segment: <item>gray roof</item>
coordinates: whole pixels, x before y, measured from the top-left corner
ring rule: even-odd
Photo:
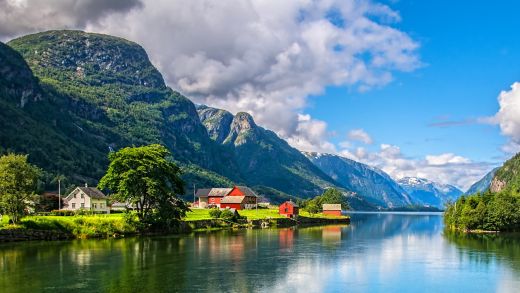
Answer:
[[[102,192],[98,189],[94,187],[78,187],[72,191],[65,199],[67,199],[71,197],[73,195],[78,194],[76,193],[81,192],[83,193],[91,198],[98,199],[107,199],[108,197]]]
[[[247,196],[252,196],[257,197],[257,195],[253,190],[246,186],[235,186],[239,189]]]
[[[295,202],[289,201],[287,201],[285,202],[293,206],[294,207],[299,207]]]
[[[206,188],[204,189],[197,189],[195,196],[198,197],[207,197],[211,190],[211,188]]]
[[[323,204],[323,210],[330,211],[337,211],[337,210],[341,211],[341,204]]]
[[[232,189],[233,188],[212,188],[209,193],[208,196],[214,196],[223,197],[227,195]]]
[[[220,203],[226,203],[233,204],[242,203],[245,197],[246,196],[227,196],[223,198]]]

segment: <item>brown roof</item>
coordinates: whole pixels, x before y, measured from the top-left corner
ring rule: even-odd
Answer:
[[[208,196],[212,196],[223,197],[227,195],[232,189],[233,188],[212,188],[209,193]]]
[[[250,196],[257,197],[257,195],[253,190],[246,186],[235,186],[239,189],[247,196]]]
[[[245,197],[246,196],[225,196],[220,202],[221,204],[224,203],[234,204],[241,203],[244,201]]]
[[[207,189],[197,189],[195,196],[198,197],[207,197],[211,190],[210,188],[205,188]]]
[[[323,210],[326,211],[339,211],[337,210],[341,211],[341,204],[323,204]]]

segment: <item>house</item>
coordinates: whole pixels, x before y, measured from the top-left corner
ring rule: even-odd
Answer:
[[[227,195],[220,200],[220,208],[234,208],[238,210],[247,209],[252,209],[257,207],[257,199],[258,197],[255,192],[248,187],[244,186],[234,186],[227,194]]]
[[[203,189],[197,189],[195,193],[195,196],[197,199],[194,204],[195,207],[206,208],[208,205],[208,197],[209,193],[211,190],[211,188],[205,188]]]
[[[96,188],[85,185],[85,187],[78,187],[73,190],[68,196],[64,198],[64,209],[69,210],[87,210],[97,212],[110,213],[110,209],[108,205],[108,197]]]
[[[323,204],[322,207],[323,213],[324,215],[341,216],[341,204]]]
[[[279,206],[279,213],[280,215],[284,215],[289,218],[292,218],[298,216],[299,212],[299,208],[297,204],[291,201],[286,201]]]
[[[216,206],[220,208],[221,206],[221,201],[224,197],[228,195],[228,193],[232,191],[232,188],[211,188],[207,196],[207,206]],[[204,199],[204,197],[201,198]],[[199,201],[200,203],[200,198]]]

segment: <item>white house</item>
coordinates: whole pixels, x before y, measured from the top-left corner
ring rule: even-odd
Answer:
[[[64,209],[69,210],[81,210],[81,209],[90,211],[99,212],[110,213],[110,208],[108,205],[108,197],[99,190],[93,187],[88,187],[87,185],[84,187],[78,187],[71,192],[68,196],[64,198]]]

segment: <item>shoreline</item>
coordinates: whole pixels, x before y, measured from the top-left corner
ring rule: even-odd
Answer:
[[[0,229],[0,243],[20,242],[31,241],[54,241],[84,239],[98,239],[121,238],[139,236],[170,235],[178,235],[187,234],[195,232],[223,230],[230,229],[270,229],[294,227],[322,226],[340,224],[350,224],[350,217],[332,218],[313,218],[300,216],[297,220],[286,218],[272,218],[249,220],[243,220],[236,222],[227,222],[221,219],[185,220],[180,221],[178,227],[169,231],[155,231],[138,232],[116,233],[109,235],[105,234],[85,235],[78,235],[68,231],[64,231],[56,229],[40,229],[24,228]]]

